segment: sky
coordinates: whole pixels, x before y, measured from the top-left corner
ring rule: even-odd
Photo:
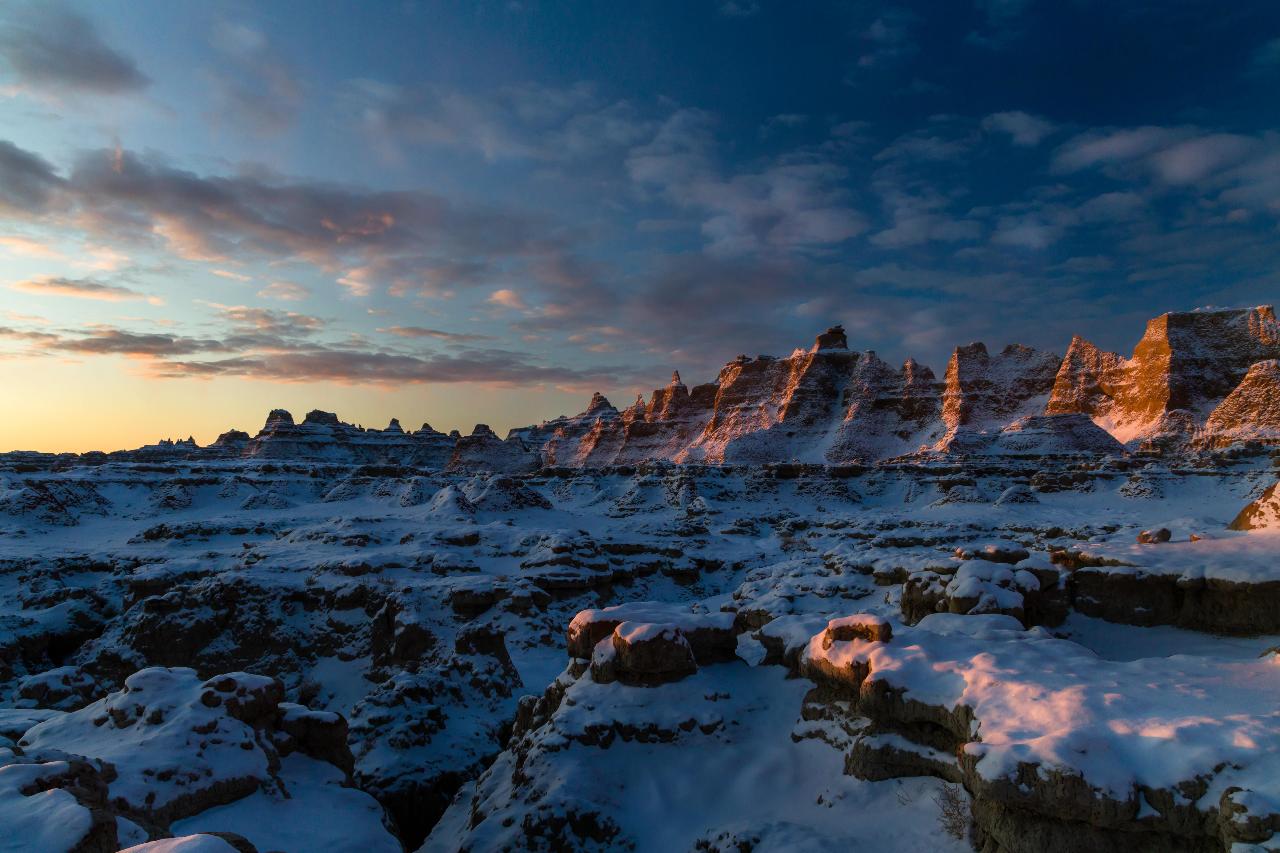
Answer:
[[[5,2],[0,18],[0,450],[112,450],[191,435],[204,444],[231,427],[257,432],[270,408],[327,409],[356,424],[506,429],[581,410],[596,389],[622,407],[680,370],[687,384],[708,381],[736,354],[788,354],[834,323],[844,324],[852,347],[897,362],[911,356],[942,373],[953,346],[980,339],[993,349],[1015,341],[1063,353],[1073,334],[1128,353],[1147,319],[1169,310],[1275,303],[1280,287],[1280,4],[1269,2],[990,0],[886,3],[771,0],[375,2]]]

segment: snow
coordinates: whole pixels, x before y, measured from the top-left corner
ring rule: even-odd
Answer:
[[[941,708],[971,707],[970,755],[980,780],[1006,778],[1023,762],[1085,775],[1090,785],[1121,797],[1203,773],[1211,785],[1196,804],[1207,815],[1228,785],[1253,816],[1277,813],[1275,730],[1276,636],[1243,637],[1110,623],[1071,612],[1065,622],[1026,629],[1018,605],[1064,567],[1059,550],[1123,564],[1088,570],[1263,585],[1277,580],[1275,533],[1226,531],[1236,513],[1276,480],[1266,456],[1200,463],[1171,457],[1063,463],[988,456],[978,465],[922,458],[855,471],[643,465],[621,470],[512,476],[424,471],[362,473],[350,466],[220,459],[163,471],[130,462],[1,475],[8,489],[60,499],[0,514],[0,774],[80,755],[115,764],[110,796],[172,813],[165,832],[240,832],[264,850],[396,849],[382,815],[394,812],[406,845],[448,850],[523,846],[526,826],[562,838],[570,848],[661,850],[749,841],[759,849],[815,849],[870,844],[886,849],[965,849],[937,829],[938,780],[917,777],[871,782],[844,773],[852,744],[955,766],[954,752],[869,727],[847,696],[824,705],[809,678],[786,677],[800,653],[817,654],[828,626],[891,625],[888,643],[834,642],[826,655],[839,666],[870,661],[873,679]],[[594,625],[638,642],[674,631],[712,633],[742,660],[706,661],[680,681],[647,687],[597,683],[566,652],[566,637]],[[238,671],[279,677],[282,721],[324,728],[348,720],[353,773],[311,753],[287,752],[284,737],[200,704],[206,676]],[[27,798],[4,788],[4,819],[33,833],[75,829],[90,814],[63,785]],[[1015,615],[932,613],[912,627],[903,611],[904,580],[929,574],[946,594]],[[221,781],[237,786],[224,796],[181,808],[182,796]],[[591,841],[556,822],[590,813],[603,834]],[[143,841],[141,825],[112,812],[120,846]],[[1175,535],[1169,544],[1137,546],[1137,531],[1166,525]],[[155,499],[177,479],[191,502]],[[277,494],[282,500],[242,507],[251,494]],[[402,828],[413,813],[425,822],[416,838]],[[994,504],[1011,489],[1036,501]],[[1165,807],[1143,795],[1134,811]]]
[[[1280,721],[1274,710],[1280,702],[1280,665],[1275,656],[1250,660],[1222,660],[1182,655],[1111,662],[1072,642],[1051,638],[1040,629],[1024,632],[1006,617],[966,616],[932,615],[887,643],[844,642],[827,647],[816,635],[804,654],[844,670],[859,662],[870,667],[869,681],[881,681],[918,702],[947,709],[966,707],[973,711],[973,740],[963,747],[984,779],[1014,778],[1021,763],[1082,777],[1114,799],[1129,800],[1136,786],[1165,790],[1201,777],[1213,780],[1201,802],[1212,808],[1227,787],[1238,786],[1280,804]]]
[[[165,809],[203,791],[232,786],[254,788],[269,777],[268,757],[258,745],[253,728],[228,714],[223,707],[210,708],[201,701],[206,688],[193,669],[150,668],[136,673],[125,680],[126,691],[109,696],[76,712],[52,718],[28,730],[19,744],[27,750],[57,749],[111,763],[117,774],[111,785],[111,795],[138,809]],[[250,689],[263,689],[270,679],[240,673],[234,677]]]
[[[150,842],[130,847],[120,853],[234,853],[235,849],[230,843],[216,836],[197,834],[193,834]]]
[[[29,794],[22,793],[30,786],[38,787],[45,778],[67,771],[69,765],[65,762],[49,762],[38,764],[9,764],[0,768],[0,851],[17,853],[56,853],[73,849],[90,830],[92,821],[89,810],[78,803],[72,794],[57,787]]]
[[[171,830],[180,834],[218,831],[231,832],[244,836],[260,850],[303,851],[310,853],[342,853],[356,849],[369,853],[400,853],[401,845],[383,825],[383,809],[370,795],[344,785],[344,776],[336,767],[296,754],[284,758],[278,774],[279,788],[263,788],[248,796],[174,823]]]
[[[696,842],[723,832],[764,833],[770,840],[762,849],[786,850],[794,843],[811,850],[865,846],[892,849],[968,850],[967,845],[939,835],[930,794],[939,787],[935,780],[916,779],[870,784],[843,775],[841,754],[810,739],[794,740],[791,735],[806,685],[774,667],[754,668],[734,662],[703,670],[679,683],[648,688],[593,684],[586,678],[576,680],[549,728],[541,733],[525,771],[552,786],[547,790],[523,791],[510,780],[510,754],[504,754],[480,782],[485,820],[468,834],[466,810],[451,811],[423,846],[422,851],[456,850],[464,836],[471,850],[518,846],[520,817],[529,807],[524,797],[534,797],[543,805],[530,813],[545,821],[568,811],[602,810],[616,820],[619,836],[644,851],[693,849]],[[674,743],[615,738],[605,749],[587,742],[590,722],[603,719],[636,731],[677,731]],[[679,725],[688,718],[697,723],[686,731]],[[857,820],[856,815],[875,815],[875,820]],[[503,825],[509,816],[515,819],[514,828]]]
[[[1193,523],[1175,521],[1168,525],[1174,532],[1175,539],[1165,544],[1141,545],[1130,542],[1114,542],[1101,543],[1082,549],[1085,553],[1125,563],[1121,566],[1104,566],[1093,569],[1123,574],[1143,573],[1178,577],[1185,580],[1202,579],[1247,583],[1280,582],[1280,560],[1274,559],[1280,552],[1280,530],[1259,530],[1246,534],[1217,530],[1212,538],[1190,541],[1190,532],[1201,529]]]

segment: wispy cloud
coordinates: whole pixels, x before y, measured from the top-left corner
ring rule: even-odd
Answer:
[[[75,279],[52,276],[21,281],[11,285],[11,289],[35,295],[69,297],[83,299],[113,302],[143,300],[157,305],[163,302],[160,298],[141,293],[126,287],[106,283],[92,279]]]
[[[1008,135],[1013,144],[1022,147],[1034,147],[1055,131],[1055,125],[1043,118],[1020,111],[1008,111],[991,114],[982,120],[982,128],[989,132],[996,132]]]
[[[482,95],[439,85],[402,86],[361,78],[347,84],[339,100],[356,125],[383,154],[396,159],[403,158],[403,148],[411,146],[438,146],[481,156],[486,160],[580,161],[636,143],[652,130],[654,123],[629,102],[604,98],[590,82],[560,88],[530,83],[503,86]]]
[[[62,259],[63,255],[42,241],[23,236],[0,236],[0,247],[9,254],[46,259]]]
[[[848,175],[847,168],[821,150],[799,149],[780,156],[754,169],[726,173],[717,159],[714,117],[703,111],[685,109],[672,114],[648,143],[632,149],[627,158],[628,173],[635,184],[682,207],[703,212],[701,231],[708,241],[708,251],[731,255],[773,251],[801,250],[837,245],[859,235],[866,227],[865,217],[851,206],[843,184]]]
[[[378,331],[404,338],[428,338],[453,343],[473,343],[494,339],[489,335],[450,332],[436,329],[414,326],[392,326],[378,329]]]
[[[304,103],[305,88],[296,69],[283,59],[278,48],[272,46],[263,32],[244,24],[223,21],[213,28],[211,42],[222,61],[208,72],[214,89],[216,114],[238,125],[260,133],[280,134],[291,125]]]
[[[717,0],[716,7],[720,14],[726,17],[735,18],[751,17],[757,15],[761,10],[760,0]]]
[[[283,301],[300,301],[306,299],[311,293],[308,288],[298,283],[280,280],[272,282],[257,292],[258,297]]]
[[[526,310],[528,307],[520,293],[514,290],[505,288],[494,291],[486,300],[491,304],[499,306],[509,309],[521,311]]]
[[[0,20],[0,55],[13,73],[20,88],[64,94],[112,95],[140,91],[150,83],[133,60],[106,44],[90,21],[55,0],[48,3],[19,3],[11,7]]]
[[[64,182],[50,163],[38,155],[20,148],[9,141],[0,140],[0,211],[26,216],[43,212]]]

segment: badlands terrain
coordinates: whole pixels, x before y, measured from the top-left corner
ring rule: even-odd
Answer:
[[[1063,356],[1020,346],[959,346],[943,372],[852,350],[839,326],[785,358],[739,356],[712,382],[688,387],[679,378],[621,410],[597,394],[582,413],[498,435],[350,426],[327,412],[272,412],[256,436],[232,429],[206,448],[186,439],[113,453],[0,455],[0,851],[226,851],[697,850],[1261,851],[1280,849],[1280,331],[1272,308],[1167,314],[1152,320],[1129,356],[1104,352],[1078,336]]]

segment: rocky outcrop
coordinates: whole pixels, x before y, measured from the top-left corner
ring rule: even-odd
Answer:
[[[339,715],[311,712],[297,705],[282,705],[283,687],[273,679],[236,672],[201,682],[194,670],[153,668],[130,675],[121,690],[76,712],[55,717],[28,729],[18,745],[33,756],[46,753],[79,755],[110,769],[108,777],[113,807],[144,826],[167,827],[171,822],[247,796],[272,780],[282,758],[295,751],[332,763],[349,773],[353,759],[346,745],[346,724]]]
[[[1210,448],[1220,448],[1243,442],[1254,442],[1266,445],[1280,445],[1280,360],[1270,359],[1252,364],[1241,382],[1210,414],[1196,441],[1198,446]]]
[[[996,431],[978,432],[963,429],[948,435],[940,444],[948,455],[981,455],[1011,457],[1022,456],[1040,458],[1051,456],[1125,456],[1126,448],[1084,414],[1057,414],[1053,415],[1029,415],[1018,419]]]
[[[937,429],[941,405],[941,386],[930,368],[909,358],[897,372],[872,352],[868,352],[854,366],[854,374],[846,387],[844,402],[848,404],[825,458],[838,462],[871,462],[881,458],[902,455],[916,450],[931,439],[930,431]]]
[[[1175,449],[1190,441],[1213,407],[1233,393],[1256,362],[1280,357],[1280,329],[1271,305],[1248,309],[1216,310],[1164,314],[1148,322],[1146,333],[1128,360],[1103,352],[1077,337],[1060,369],[1046,411],[1050,413],[1084,413],[1106,427],[1120,442]],[[1256,376],[1254,386],[1265,385],[1265,378]]]
[[[813,346],[785,358],[740,356],[722,369],[714,382],[689,389],[675,373],[671,384],[622,413],[589,417],[601,408],[599,394],[583,414],[512,432],[532,441],[546,435],[541,451],[550,464],[588,467],[655,460],[680,463],[747,464],[794,461],[833,464],[868,463],[919,452],[1005,454],[1118,454],[1124,450],[1084,417],[1045,418],[1041,415],[1060,369],[1058,356],[1016,344],[991,357],[981,342],[956,349],[942,384],[929,368],[909,359],[897,370],[871,352],[851,352],[843,329],[837,325],[818,336]]]
[[[108,803],[108,786],[100,768],[83,759],[58,757],[47,760],[24,756],[0,757],[0,845],[9,850],[65,851],[69,853],[110,853],[119,849],[116,817]]]
[[[809,701],[837,717],[847,707],[872,722],[854,735],[846,762],[846,771],[870,780],[926,774],[961,783],[969,797],[968,820],[976,847],[990,853],[1153,850],[1206,851],[1267,842],[1280,825],[1274,800],[1260,791],[1271,788],[1271,749],[1257,749],[1251,739],[1234,761],[1219,761],[1219,751],[1239,743],[1238,728],[1207,727],[1192,734],[1183,710],[1168,708],[1165,690],[1188,693],[1214,718],[1231,713],[1236,726],[1271,719],[1271,708],[1247,690],[1218,690],[1224,679],[1220,667],[1177,658],[1116,662],[1103,660],[1081,646],[1019,630],[1002,616],[962,617],[938,615],[894,638],[832,637],[831,627],[812,637],[801,657],[800,672],[818,684]],[[1134,762],[1124,751],[1144,731],[1177,730],[1179,737],[1160,738],[1161,761]],[[1254,661],[1239,665],[1241,677],[1264,678],[1270,662]],[[964,821],[964,798],[956,798],[955,816]]]
[[[1061,361],[1056,355],[1015,344],[1008,345],[997,357],[991,358],[982,342],[956,348],[948,365],[942,399],[942,420],[947,432],[944,443],[962,429],[977,430],[1001,426],[1020,416],[1039,413],[1043,409]]]
[[[1101,566],[1080,568],[1071,574],[1071,606],[1080,613],[1114,622],[1146,626],[1166,625],[1221,634],[1250,636],[1280,632],[1280,581],[1246,582],[1223,578],[1187,577],[1132,568]]]
[[[1110,399],[1121,379],[1125,366],[1125,358],[1119,354],[1103,351],[1077,334],[1072,340],[1056,375],[1050,397],[1045,410],[1046,414],[1094,413],[1109,405]]]
[[[843,330],[837,326],[820,335],[809,351],[798,351],[785,360],[762,356],[752,360],[741,358],[725,366],[717,378],[712,417],[699,437],[681,458],[720,462],[752,462],[821,459],[825,437],[843,413],[841,405],[846,385],[861,354],[849,352]]]
[[[446,467],[447,471],[477,471],[490,473],[511,474],[529,473],[540,466],[541,460],[537,451],[530,448],[517,435],[502,441],[486,424],[477,424],[470,435],[459,439]]]
[[[534,427],[528,427],[512,430],[508,435],[508,440],[515,438],[534,448],[542,448],[542,463],[549,466],[562,465],[582,466],[598,445],[601,436],[606,433],[615,434],[619,432],[621,415],[615,407],[601,394],[597,392],[592,397],[584,411],[575,416],[561,416]]]
[[[1259,498],[1251,502],[1241,510],[1229,525],[1230,529],[1243,531],[1265,529],[1280,529],[1280,481],[1267,488]]]
[[[424,424],[422,429],[411,434],[405,433],[398,421],[393,419],[386,430],[366,429],[340,421],[336,414],[317,410],[308,413],[301,424],[295,424],[291,415],[285,410],[273,410],[261,431],[245,445],[244,455],[265,459],[301,460],[347,464],[388,464],[409,465],[440,469],[448,462],[454,450],[453,441]]]
[[[598,683],[609,683],[615,681],[636,685],[652,685],[679,680],[697,671],[697,665],[691,645],[679,627],[674,625],[637,622],[624,622],[617,625],[609,637],[597,644],[593,652],[591,663],[592,678]]]
[[[637,602],[599,609],[581,610],[570,623],[566,632],[567,647],[570,658],[591,659],[600,641],[613,635],[621,624],[650,625],[659,634],[666,629],[677,631],[690,648],[694,659],[700,664],[731,660],[735,656],[736,635],[733,613],[695,614],[676,605],[653,602]]]

